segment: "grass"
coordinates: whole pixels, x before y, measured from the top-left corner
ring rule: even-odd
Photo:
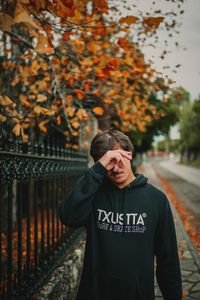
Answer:
[[[181,164],[193,167],[200,168],[200,159],[193,161],[187,161],[185,160],[179,163]]]

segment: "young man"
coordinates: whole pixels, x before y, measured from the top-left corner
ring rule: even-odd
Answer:
[[[128,137],[119,131],[108,130],[94,136],[91,146],[90,153],[95,163],[77,182],[73,190],[59,206],[59,216],[62,223],[72,227],[86,226],[87,234],[84,262],[77,300],[154,300],[154,256],[156,256],[156,274],[158,283],[165,300],[181,300],[182,293],[180,267],[177,249],[176,236],[172,214],[168,200],[164,193],[147,182],[147,178],[142,174],[132,174],[131,161],[134,149]]]

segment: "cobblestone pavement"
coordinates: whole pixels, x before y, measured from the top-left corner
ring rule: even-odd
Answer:
[[[185,230],[181,220],[178,213],[172,205],[171,205],[175,223],[177,236],[180,259],[181,267],[183,290],[183,299],[188,300],[200,300],[200,258],[199,254],[195,248],[193,244]],[[149,182],[162,190],[163,189],[155,172],[155,168],[168,180],[172,186],[174,191],[180,199],[184,201],[189,205],[193,205],[193,212],[195,213],[195,217],[199,218],[200,211],[199,207],[200,189],[196,186],[191,185],[191,184],[165,169],[164,169],[157,163],[146,162],[143,166],[143,173],[149,178]],[[157,300],[163,300],[155,279],[155,291]]]

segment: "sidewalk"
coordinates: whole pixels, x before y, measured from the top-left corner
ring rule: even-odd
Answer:
[[[192,167],[179,164],[178,164],[176,160],[165,160],[167,161],[160,162],[160,166],[161,166],[167,170],[187,181],[197,186],[198,187],[200,187],[200,169]]]
[[[171,205],[175,223],[178,242],[179,254],[180,258],[182,278],[183,288],[183,299],[188,300],[200,300],[200,261],[198,253],[185,230],[181,220],[178,213],[172,205]],[[159,167],[157,161],[156,164],[150,162],[143,164],[143,168],[142,173],[148,177],[150,183],[163,190],[160,182],[155,172],[155,168]],[[156,299],[161,300],[163,299],[160,292],[155,279],[156,287],[155,286],[156,295]],[[162,175],[163,177],[163,172]]]

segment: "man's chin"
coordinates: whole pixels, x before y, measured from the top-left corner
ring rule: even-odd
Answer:
[[[109,179],[114,183],[117,184],[122,184],[125,180],[126,179],[122,176],[118,177],[113,178],[113,177]]]

